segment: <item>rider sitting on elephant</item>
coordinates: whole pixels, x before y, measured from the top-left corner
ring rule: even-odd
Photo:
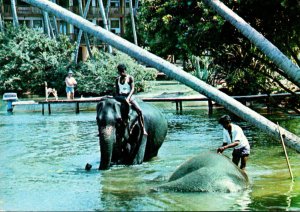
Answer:
[[[119,76],[117,77],[116,82],[116,95],[117,95],[116,99],[125,99],[125,101],[129,104],[131,104],[138,114],[139,118],[140,125],[142,126],[144,135],[148,135],[144,127],[144,119],[141,108],[140,107],[136,100],[134,99],[133,95],[135,87],[134,82],[134,78],[126,73],[126,66],[123,64],[119,64],[117,67]]]

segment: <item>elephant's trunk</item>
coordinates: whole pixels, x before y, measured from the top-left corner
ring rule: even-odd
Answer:
[[[116,142],[116,134],[115,130],[116,130],[114,126],[109,125],[107,126],[103,126],[98,128],[99,132],[100,151],[101,153],[101,160],[99,168],[99,170],[105,170],[110,168],[114,143]]]

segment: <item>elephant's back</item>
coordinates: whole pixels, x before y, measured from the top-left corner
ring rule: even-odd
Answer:
[[[160,133],[164,135],[166,134],[167,127],[167,121],[163,114],[162,113],[158,108],[151,104],[143,102],[141,102],[140,105],[142,109],[145,120],[145,121],[147,124],[147,128],[151,129],[149,130],[154,130],[155,132]]]
[[[217,171],[215,172],[221,172],[229,175],[236,176],[236,178],[238,178],[242,180],[248,181],[248,179],[247,175],[238,168],[230,159],[225,156],[221,154],[218,154],[214,152],[204,152],[200,154],[193,157],[185,162],[179,166],[171,176],[168,181],[173,181],[178,179],[189,173],[202,168],[205,167],[215,167],[213,168]]]
[[[171,176],[168,183],[166,183],[159,187],[161,189],[189,192],[202,191],[218,191],[229,192],[238,191],[244,189],[248,187],[248,179],[247,175],[243,172],[225,156],[211,152],[207,152],[196,156],[188,160],[178,167],[175,171]]]

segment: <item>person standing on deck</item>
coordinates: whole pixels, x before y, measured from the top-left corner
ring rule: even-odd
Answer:
[[[74,88],[77,84],[77,83],[74,77],[73,78],[73,74],[72,70],[69,70],[68,75],[65,79],[66,87],[67,99],[74,99]]]
[[[222,153],[225,149],[230,148],[234,148],[232,154],[232,162],[236,164],[238,166],[239,162],[241,162],[240,168],[245,171],[246,163],[247,162],[250,152],[250,146],[248,140],[244,134],[243,131],[238,125],[231,123],[231,119],[229,115],[223,115],[219,120],[219,125],[220,123],[223,127],[223,146],[218,148],[217,151],[218,153]]]

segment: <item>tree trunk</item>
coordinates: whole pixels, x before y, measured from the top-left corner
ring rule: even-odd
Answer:
[[[86,19],[90,4],[91,0],[88,0],[88,1],[85,8],[84,13],[82,10],[82,0],[78,0],[79,8],[80,15],[85,19]],[[81,41],[81,39],[83,31],[81,30],[80,29],[77,40],[77,44],[75,50],[74,62],[77,63],[78,58],[78,54]],[[84,32],[84,36],[86,44],[89,54],[91,58],[93,57],[92,54],[90,47],[90,46],[87,34],[88,33]]]
[[[134,14],[136,16],[137,15],[137,11],[139,7],[139,0],[135,0]]]
[[[77,42],[75,50],[75,61],[73,62],[77,63],[78,54],[79,46],[80,48],[81,39],[83,31],[80,29],[79,33],[77,37]],[[77,0],[78,2],[79,11],[79,15],[85,19],[86,19],[86,17],[83,12],[82,7],[82,0]]]
[[[4,14],[3,9],[3,0],[0,0],[0,32],[4,32],[4,19],[2,18],[2,14]]]
[[[51,17],[53,18],[54,28],[55,32],[55,36],[58,37],[59,36],[59,32],[56,18],[55,16]]]
[[[4,30],[4,24],[2,20],[2,14],[0,11],[0,32],[3,32]]]
[[[108,0],[107,1],[107,3],[105,11],[106,19],[109,20],[110,5],[111,3],[110,2],[112,1]],[[108,20],[108,28],[110,31],[110,25]]]
[[[102,0],[98,0],[99,7],[101,16],[102,16],[103,23],[104,25],[104,30],[105,28],[108,32],[109,31],[107,18],[106,17],[104,8],[103,3],[103,1]],[[109,44],[108,46],[108,52],[111,53],[112,53],[112,48]]]
[[[131,19],[132,27],[133,36],[135,45],[138,45],[137,38],[135,23],[134,14],[132,2],[132,0],[129,0],[130,10]]]
[[[221,105],[233,113],[252,124],[269,135],[278,140],[280,139],[279,132],[276,124],[267,119],[224,93],[193,76],[165,60],[145,50],[110,32],[100,27],[93,24],[77,15],[46,0],[22,0],[32,5],[52,13],[69,23],[72,24],[107,43],[108,43],[121,51],[151,66],[164,73],[169,77],[174,79],[188,86]],[[295,149],[300,153],[300,138],[288,131],[280,127],[281,132],[285,135],[285,143],[290,147]]]
[[[17,13],[16,8],[16,2],[15,0],[11,0],[11,8],[13,19],[13,25],[14,27],[18,27],[19,25]]]
[[[221,2],[218,0],[202,0],[211,7],[220,15],[234,26],[246,37],[254,44],[280,68],[289,76],[289,80],[296,84],[300,89],[300,68],[290,60],[275,46],[262,35],[253,28],[240,17],[231,10]]]
[[[53,18],[54,28],[55,32],[55,36],[58,37],[59,36],[59,32],[56,18],[55,16],[51,17]],[[52,2],[56,4],[56,0],[51,0]]]
[[[48,12],[47,14],[48,24],[51,38],[54,39],[56,39],[56,37],[54,33],[50,18]]]
[[[89,40],[88,35],[85,31],[84,34],[85,41],[89,55],[93,60],[92,50],[91,52],[90,44]],[[84,18],[86,18],[90,7],[91,0],[88,0],[86,3],[85,9],[83,13],[83,14],[80,15],[84,16]],[[81,9],[81,14],[82,12],[82,7]]]
[[[48,35],[48,37],[51,37],[50,32],[49,23],[49,19],[48,12],[44,11],[42,12],[43,16],[44,28],[44,34]]]

